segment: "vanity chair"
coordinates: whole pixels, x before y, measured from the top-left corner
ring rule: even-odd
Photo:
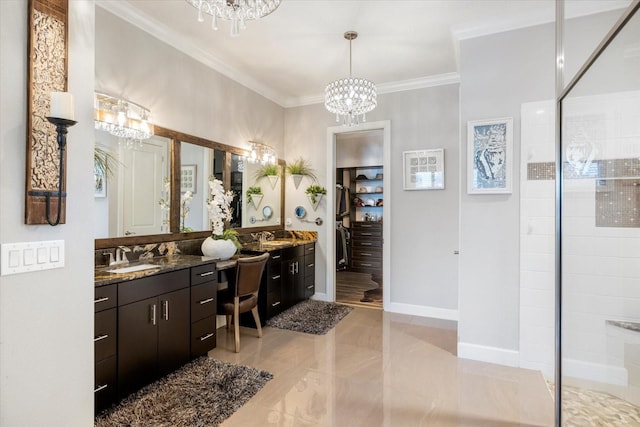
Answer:
[[[239,336],[239,317],[241,313],[251,311],[257,326],[258,337],[262,337],[262,330],[257,307],[259,290],[265,265],[271,254],[267,252],[257,256],[238,258],[235,274],[235,286],[229,288],[218,297],[218,314],[226,316],[227,329],[229,329],[232,316],[234,323],[235,347],[235,353],[239,352],[240,345]]]

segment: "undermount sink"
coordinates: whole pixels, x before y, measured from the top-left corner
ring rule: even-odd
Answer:
[[[138,265],[125,267],[113,268],[104,271],[111,273],[119,274],[123,274],[141,271],[147,270],[155,268],[160,268],[160,266],[152,264],[142,264]]]

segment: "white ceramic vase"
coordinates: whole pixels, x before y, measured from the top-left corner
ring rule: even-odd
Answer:
[[[209,257],[222,260],[226,260],[230,258],[235,254],[237,249],[235,245],[231,240],[221,239],[214,239],[211,237],[207,237],[203,242],[201,246],[202,253],[206,256]]]

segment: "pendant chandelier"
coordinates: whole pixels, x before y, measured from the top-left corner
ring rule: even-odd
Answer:
[[[349,31],[344,33],[344,38],[349,40],[349,77],[337,80],[327,85],[325,91],[325,107],[330,112],[336,114],[336,122],[340,123],[341,115],[343,125],[350,126],[358,124],[366,121],[366,113],[371,111],[377,106],[377,94],[376,85],[372,82],[362,78],[352,77],[352,60],[351,43],[359,34],[354,31]]]
[[[250,20],[256,20],[268,15],[278,8],[282,0],[185,0],[198,10],[198,22],[204,22],[203,12],[212,16],[211,26],[213,30],[218,30],[218,18],[227,21],[231,21],[230,36],[239,36],[240,30],[246,28],[245,21]]]

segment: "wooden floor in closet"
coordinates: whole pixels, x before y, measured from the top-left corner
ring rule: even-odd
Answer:
[[[382,298],[376,298],[371,302],[364,302],[360,300],[364,297],[364,292],[378,287],[377,283],[371,281],[371,274],[346,271],[338,271],[336,274],[336,302],[346,304],[364,307],[382,309]]]

